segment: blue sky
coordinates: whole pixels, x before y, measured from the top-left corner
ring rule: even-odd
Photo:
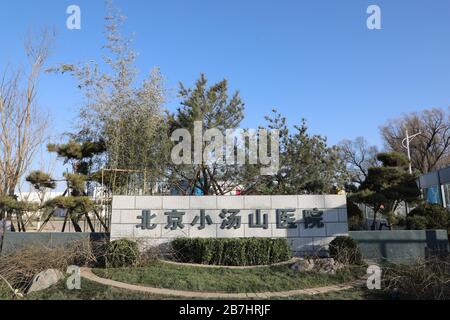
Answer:
[[[379,127],[388,119],[397,117],[405,113],[432,107],[446,107],[450,105],[450,0],[401,0],[391,1],[371,0],[283,0],[226,0],[115,0],[127,18],[124,34],[136,33],[134,47],[139,54],[137,66],[143,74],[155,66],[160,67],[168,87],[175,93],[179,81],[191,86],[203,71],[212,82],[227,78],[233,91],[239,89],[246,104],[246,118],[242,127],[257,127],[274,106],[287,117],[291,126],[305,116],[313,133],[322,134],[333,144],[345,138],[366,137],[371,143],[381,145]],[[57,28],[57,37],[50,63],[100,60],[105,9],[103,0],[18,0],[10,1],[0,0],[0,66],[2,70],[7,65],[25,65],[21,40],[29,29],[38,30],[44,26]],[[70,130],[82,97],[70,76],[45,75],[41,80],[39,96],[40,105],[51,113],[53,122],[52,129],[54,135]],[[82,13],[82,30],[66,30],[66,8],[72,4],[80,5]],[[371,4],[380,5],[382,12],[382,30],[370,30],[366,29],[367,7]],[[173,111],[179,104],[174,93],[166,106]]]

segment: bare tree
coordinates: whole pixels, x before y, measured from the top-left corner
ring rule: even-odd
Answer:
[[[28,73],[20,70],[4,71],[0,81],[0,195],[13,197],[22,176],[28,170],[39,147],[45,140],[45,130],[47,126],[47,119],[37,105],[37,89],[39,77],[45,62],[49,54],[49,48],[53,37],[49,32],[45,31],[38,37],[29,36],[25,42],[25,51],[30,67]]]
[[[432,109],[406,115],[398,119],[390,120],[385,126],[381,127],[381,132],[387,148],[393,151],[405,153],[406,149],[402,146],[402,142],[405,138],[407,129],[410,134],[422,133],[412,140],[410,146],[412,168],[423,174],[442,168],[450,164],[450,114],[442,109]]]
[[[379,152],[377,146],[370,146],[367,140],[362,137],[359,137],[353,140],[344,140],[339,143],[339,153],[341,158],[345,163],[352,182],[360,185],[367,177],[369,168],[377,166],[378,162],[377,155]]]

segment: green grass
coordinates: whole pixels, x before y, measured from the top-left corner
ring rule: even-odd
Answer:
[[[82,280],[81,290],[67,290],[63,282],[44,291],[33,293],[21,299],[25,300],[175,300],[179,298],[175,297],[160,296],[128,291],[109,287],[83,279]],[[382,299],[383,297],[367,290],[359,288],[338,292],[309,296],[299,296],[286,298],[290,300],[363,300]],[[11,299],[10,293],[0,286],[0,300]],[[276,298],[273,300],[278,300],[282,298]]]
[[[371,291],[367,289],[363,288],[355,288],[353,289],[345,290],[336,292],[332,292],[324,294],[320,294],[311,296],[304,295],[300,296],[296,296],[284,298],[275,298],[272,300],[385,300],[389,297],[382,291]]]
[[[66,287],[64,281],[46,290],[32,293],[23,297],[21,300],[157,300],[174,299],[167,296],[160,296],[143,293],[128,291],[114,288],[95,283],[85,279],[82,279],[81,286],[81,290],[68,290]],[[6,288],[0,286],[0,300],[7,300],[12,299],[10,292],[6,290]]]
[[[94,273],[101,277],[127,283],[162,288],[201,292],[220,292],[231,293],[277,291],[282,291],[318,287],[348,282],[361,275],[361,269],[356,267],[351,270],[341,271],[334,275],[319,274],[311,272],[301,273],[290,269],[288,265],[247,269],[212,268],[173,265],[162,262],[154,262],[145,267],[112,269],[93,269]]]
[[[361,268],[355,268],[351,271],[341,272],[336,275],[322,275],[314,273],[301,273],[289,269],[289,266],[266,267],[250,269],[207,268],[173,265],[162,262],[157,262],[141,268],[115,269],[95,269],[94,271],[97,275],[119,281],[143,285],[194,291],[245,292],[281,291],[317,287],[346,282],[354,279],[362,273]],[[22,298],[24,300],[171,300],[178,299],[177,297],[161,296],[129,291],[105,286],[82,278],[81,290],[67,290],[64,281],[44,291],[33,293]],[[274,298],[274,300],[284,299],[293,300],[362,300],[385,299],[381,292],[369,291],[363,288],[355,288],[348,290],[311,296],[305,295],[283,298]],[[0,282],[0,300],[11,299],[11,293]]]

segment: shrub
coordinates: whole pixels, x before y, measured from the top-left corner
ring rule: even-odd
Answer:
[[[406,228],[409,230],[426,230],[427,228],[428,220],[426,217],[422,216],[410,216],[406,218]]]
[[[68,266],[72,265],[83,266],[88,266],[95,262],[96,258],[93,251],[90,241],[86,240],[72,242],[64,245],[54,246],[42,243],[29,244],[19,249],[9,252],[4,251],[0,257],[0,286],[5,285],[10,288],[12,293],[16,290],[22,294],[26,293],[34,277],[39,273],[48,269],[55,269],[65,273]]]
[[[439,229],[449,230],[450,218],[449,213],[446,209],[441,206],[437,204],[430,204],[426,203],[420,205],[410,212],[407,218],[407,228],[411,230]]]
[[[386,268],[384,278],[385,287],[389,292],[394,292],[402,298],[413,299],[442,300],[446,300],[450,299],[450,258],[442,259],[435,257],[427,260],[419,260],[410,265],[396,265]]]
[[[162,250],[161,247],[153,246],[148,248],[143,252],[141,252],[140,257],[140,264],[144,266],[150,263],[155,262],[163,258],[169,254],[171,254],[169,252],[165,252],[163,248]]]
[[[119,239],[121,240],[112,241],[108,246],[105,259],[106,265],[107,267],[118,268],[133,266],[135,266],[139,263],[140,255],[138,245],[136,242],[126,239]]]
[[[331,242],[329,246],[330,256],[339,262],[347,265],[358,264],[362,264],[362,255],[359,249],[358,244],[355,240],[349,237],[343,236],[338,236]]]
[[[407,217],[399,216],[398,215],[396,225],[396,229],[405,228],[407,227]]]
[[[352,201],[348,201],[347,206],[348,222],[350,231],[351,230],[361,230],[362,226],[364,222],[364,217],[363,213],[359,207],[353,202]]]
[[[176,260],[181,262],[213,265],[236,266],[268,265],[289,260],[292,257],[289,245],[285,239],[255,238],[221,239],[182,238],[181,238],[173,240],[171,244],[174,254]]]

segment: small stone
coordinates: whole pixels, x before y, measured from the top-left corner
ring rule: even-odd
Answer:
[[[39,291],[44,290],[56,284],[65,277],[64,276],[60,271],[53,269],[49,269],[44,271],[43,271],[36,275],[35,275],[33,279],[30,287],[27,292],[27,294]]]
[[[314,261],[310,259],[309,260],[303,259],[299,259],[291,268],[300,272],[304,272],[313,270],[314,268]]]

